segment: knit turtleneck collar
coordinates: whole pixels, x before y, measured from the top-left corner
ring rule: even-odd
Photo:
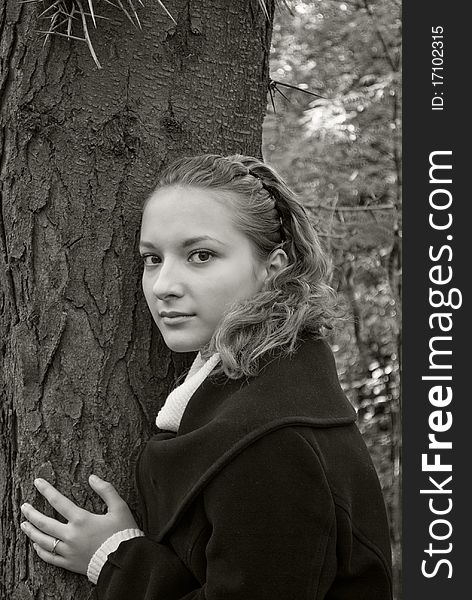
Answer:
[[[218,353],[213,354],[208,360],[204,360],[199,352],[196,357],[189,370],[183,383],[176,387],[168,396],[163,406],[156,417],[156,425],[160,429],[177,432],[179,427],[182,416],[189,401],[193,394],[211,372],[220,360],[220,357]]]

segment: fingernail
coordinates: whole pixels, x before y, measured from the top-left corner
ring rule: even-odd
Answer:
[[[90,475],[90,480],[95,481],[93,482],[98,482],[100,479],[97,475],[93,474]]]
[[[26,526],[26,522],[22,522],[20,525],[21,529],[24,530],[25,530],[27,525]]]
[[[26,507],[27,509],[29,505],[28,503],[24,503],[20,508],[22,511],[26,509]]]
[[[46,483],[45,480],[44,480],[40,478],[36,478],[34,481],[34,485],[37,487],[42,485]]]

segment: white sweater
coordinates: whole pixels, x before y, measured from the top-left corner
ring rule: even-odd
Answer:
[[[218,353],[213,354],[206,362],[198,352],[183,383],[175,388],[168,396],[163,406],[156,417],[156,424],[158,428],[170,431],[177,432],[179,427],[182,416],[189,401],[193,394],[218,363],[220,358]],[[90,560],[87,571],[87,578],[96,585],[101,570],[107,559],[108,555],[116,550],[121,542],[137,537],[144,536],[144,532],[138,529],[128,529],[118,532],[111,536],[99,547]]]

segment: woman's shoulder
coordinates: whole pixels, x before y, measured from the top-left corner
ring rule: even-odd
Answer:
[[[302,339],[295,351],[289,355],[277,354],[265,357],[259,373],[255,376],[242,380],[227,380],[222,381],[206,379],[188,403],[180,425],[179,435],[183,435],[201,427],[208,426],[230,428],[237,428],[246,433],[266,428],[270,429],[291,424],[333,426],[351,423],[356,420],[356,413],[340,386],[333,355],[327,343],[322,339]]]

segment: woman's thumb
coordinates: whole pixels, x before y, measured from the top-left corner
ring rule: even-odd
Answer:
[[[112,484],[102,479],[97,476],[92,474],[89,478],[89,482],[91,486],[94,490],[105,502],[108,508],[112,510],[123,504],[123,499],[119,495]]]

